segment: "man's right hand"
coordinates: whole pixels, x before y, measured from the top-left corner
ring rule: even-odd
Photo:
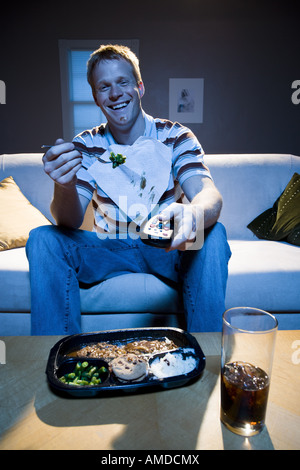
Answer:
[[[58,139],[53,147],[52,147],[44,154],[43,158],[44,170],[54,181],[56,183],[66,188],[75,186],[77,179],[76,175],[82,164],[82,157],[79,151],[76,150],[74,144],[70,142],[66,142],[62,139]]]

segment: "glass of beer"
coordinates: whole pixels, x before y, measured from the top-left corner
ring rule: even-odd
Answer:
[[[226,311],[223,316],[221,359],[221,420],[225,426],[235,433],[245,436],[251,436],[260,432],[264,426],[269,390],[276,334],[278,326],[277,319],[272,315],[262,310],[248,307],[236,307]]]

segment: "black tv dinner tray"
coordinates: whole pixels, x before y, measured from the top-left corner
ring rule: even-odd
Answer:
[[[166,328],[154,327],[152,328],[120,329],[72,335],[63,338],[54,345],[50,351],[45,372],[51,389],[60,394],[78,397],[88,397],[105,396],[123,392],[140,392],[154,388],[160,390],[183,386],[199,378],[205,367],[205,357],[201,348],[196,339],[189,333],[178,328]],[[146,353],[142,356],[148,365],[148,373],[141,381],[121,382],[113,373],[107,360],[101,358],[82,357],[74,352],[86,347],[103,342],[119,346],[138,341],[164,341],[166,340],[175,342],[176,348],[162,352]],[[168,353],[178,358],[178,353],[183,361],[192,356],[194,368],[188,372],[183,374],[159,378],[151,372],[150,366],[154,360],[158,361]],[[104,367],[104,372],[101,376],[101,383],[89,385],[81,385],[69,383],[63,383],[60,379],[67,374],[72,373],[78,363],[85,362],[98,368]]]

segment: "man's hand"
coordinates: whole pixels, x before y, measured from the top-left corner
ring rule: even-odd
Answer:
[[[197,249],[201,248],[202,244],[195,246],[193,245],[197,235],[197,239],[202,240],[203,238],[204,217],[204,213],[199,205],[172,203],[159,214],[159,220],[171,220],[173,217],[174,223],[174,236],[171,245],[165,250],[168,252],[176,249],[182,251],[192,248]]]
[[[207,177],[203,177],[198,174],[187,179],[182,186],[183,191],[190,204],[173,203],[161,212],[160,217],[164,220],[169,220],[174,216],[174,237],[171,246],[166,250],[169,251],[177,249],[184,252],[186,249],[196,250],[202,247],[204,240],[204,229],[208,228],[216,223],[220,214],[222,206],[222,197],[211,179]]]
[[[77,179],[76,174],[81,167],[82,161],[82,156],[75,148],[73,143],[64,142],[61,138],[55,141],[55,145],[48,150],[43,157],[44,170],[54,181],[56,183],[66,188],[75,186]]]
[[[44,170],[52,179],[55,183],[54,188],[54,195],[51,204],[51,212],[58,225],[63,225],[72,228],[78,228],[82,223],[89,200],[85,197],[78,194],[76,187],[77,177],[76,175],[82,164],[82,157],[79,151],[76,150],[74,144],[65,142],[61,139],[58,139],[53,146],[44,154],[43,158]]]

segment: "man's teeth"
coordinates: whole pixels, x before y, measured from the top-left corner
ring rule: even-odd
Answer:
[[[128,103],[126,101],[125,103],[121,103],[114,106],[112,106],[112,108],[113,110],[120,109],[127,106]]]

